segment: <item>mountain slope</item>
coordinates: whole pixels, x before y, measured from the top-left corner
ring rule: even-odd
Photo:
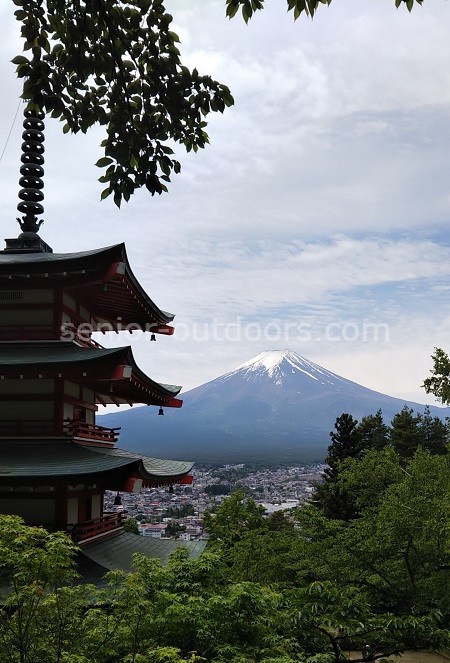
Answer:
[[[181,410],[166,409],[164,417],[155,416],[155,409],[143,407],[101,417],[98,423],[108,426],[122,426],[120,446],[149,454],[170,457],[188,457],[194,460],[225,461],[278,459],[302,461],[323,459],[335,419],[344,412],[349,412],[357,419],[381,409],[385,420],[388,424],[395,413],[401,410],[406,402],[371,390],[335,374],[289,350],[261,353],[235,370],[183,394],[184,405]],[[433,407],[431,413],[444,417],[450,410]],[[420,412],[424,409],[423,405],[407,402],[407,405]]]

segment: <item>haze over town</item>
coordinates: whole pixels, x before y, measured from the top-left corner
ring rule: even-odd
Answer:
[[[450,320],[447,310],[450,271],[448,161],[450,135],[449,4],[443,0],[426,3],[409,14],[404,6],[396,11],[393,0],[335,0],[330,7],[320,7],[315,19],[295,22],[282,3],[273,1],[246,26],[240,18],[227,21],[223,2],[168,0],[187,63],[229,85],[235,97],[235,107],[210,121],[210,146],[200,154],[180,156],[183,173],[174,178],[168,194],[156,199],[142,192],[119,211],[111,201],[99,202],[101,186],[95,179],[101,174],[93,165],[99,156],[100,131],[65,137],[56,122],[47,121],[45,212],[41,235],[57,252],[74,251],[125,241],[136,276],[156,302],[176,314],[176,337],[151,344],[137,333],[133,342],[137,363],[156,380],[190,388],[233,369],[260,352],[287,347],[345,377],[392,396],[433,403],[419,387],[431,367],[430,355],[434,346],[448,344]],[[2,90],[0,149],[6,142],[15,115],[20,88],[9,60],[21,50],[12,2],[0,5],[2,32],[0,67]],[[3,237],[15,236],[21,125],[20,108],[0,164],[0,199]],[[119,341],[129,344],[128,334]]]

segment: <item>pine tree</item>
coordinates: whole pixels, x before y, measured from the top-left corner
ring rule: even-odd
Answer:
[[[412,409],[405,405],[402,410],[393,417],[391,424],[391,428],[390,437],[392,446],[401,458],[411,458],[419,446],[423,446],[425,441],[424,432],[422,425],[422,417],[419,413],[415,415]]]
[[[361,441],[361,444],[364,449],[373,449],[379,451],[386,447],[389,443],[389,427],[384,422],[381,409],[379,409],[375,415],[364,416],[361,420],[356,429]]]
[[[445,424],[438,416],[433,417],[430,412],[430,408],[426,406],[420,425],[423,437],[423,447],[431,453],[438,454],[443,454],[447,451],[446,446],[449,441],[449,425],[448,420]]]
[[[338,481],[341,462],[348,458],[357,458],[361,455],[363,448],[357,426],[358,422],[349,413],[344,413],[335,420],[335,430],[329,433],[332,441],[328,449],[328,453],[325,461],[328,466],[324,473],[324,479],[322,483],[316,485],[313,500],[316,505],[323,510],[328,517],[345,520],[353,519],[357,514],[353,500],[343,491],[338,487]]]

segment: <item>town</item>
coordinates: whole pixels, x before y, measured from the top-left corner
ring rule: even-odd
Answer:
[[[205,469],[195,468],[193,485],[174,485],[173,487],[145,488],[138,493],[126,493],[120,494],[108,491],[105,496],[105,510],[115,512],[122,512],[126,520],[135,525],[135,531],[142,535],[157,538],[177,538],[185,541],[204,540],[209,536],[203,529],[203,514],[207,511],[214,512],[233,490],[240,489],[264,507],[267,515],[275,511],[298,507],[309,499],[315,482],[320,481],[325,465],[319,464],[271,469],[253,469],[242,464]]]

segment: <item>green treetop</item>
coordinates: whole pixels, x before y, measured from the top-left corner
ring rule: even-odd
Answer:
[[[226,0],[227,7],[226,12],[227,16],[231,18],[235,16],[240,8],[246,24],[256,11],[263,9],[264,5],[264,0]],[[293,12],[295,20],[303,14],[312,18],[320,5],[330,5],[333,0],[287,0],[287,10]],[[394,0],[395,6],[399,7],[404,4],[410,12],[413,8],[415,3],[422,4],[424,0]]]
[[[102,199],[112,194],[118,206],[140,187],[146,187],[152,195],[166,191],[171,174],[180,172],[180,163],[173,157],[172,142],[180,143],[189,151],[204,147],[208,142],[205,117],[211,112],[221,111],[234,103],[228,88],[209,77],[200,75],[196,69],[191,70],[181,62],[178,47],[179,38],[171,29],[172,17],[166,10],[162,0],[78,0],[70,3],[65,0],[12,0],[17,8],[15,15],[21,26],[25,54],[13,58],[18,77],[24,79],[22,98],[27,101],[29,110],[42,111],[62,121],[64,132],[85,132],[96,123],[106,127],[106,136],[101,144],[105,155],[96,164],[106,170],[99,180],[107,185],[102,194]]]

